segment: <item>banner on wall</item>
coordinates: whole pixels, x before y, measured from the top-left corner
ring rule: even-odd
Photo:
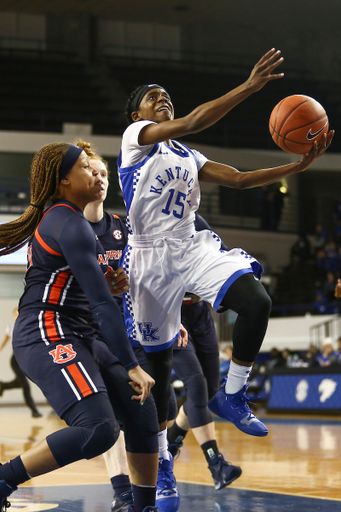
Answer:
[[[328,410],[341,409],[341,373],[325,373],[321,374],[299,374],[273,375],[270,396],[267,407],[268,409],[285,410],[321,410],[321,412]]]

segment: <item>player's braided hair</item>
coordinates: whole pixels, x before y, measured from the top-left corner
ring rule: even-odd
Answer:
[[[30,180],[31,196],[30,205],[21,217],[13,221],[6,223],[0,225],[0,256],[11,253],[16,251],[26,244],[32,237],[43,215],[43,211],[47,202],[51,199],[55,199],[58,193],[59,181],[59,169],[63,157],[71,145],[67,143],[53,143],[45,146],[38,151],[34,157],[31,166]]]
[[[83,149],[84,151],[90,159],[95,159],[101,161],[105,166],[107,170],[108,177],[110,173],[109,166],[108,162],[99,155],[93,147],[92,147],[90,142],[82,141],[84,140],[78,139],[80,140],[76,140],[73,144]]]
[[[128,98],[125,109],[125,114],[129,125],[133,123],[133,120],[131,116],[132,112],[131,111],[131,106],[133,101],[135,97],[140,91],[144,86],[145,85],[141,85],[134,89]]]

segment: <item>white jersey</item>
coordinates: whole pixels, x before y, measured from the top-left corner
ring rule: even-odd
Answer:
[[[130,232],[127,245],[120,263],[129,277],[130,289],[124,296],[124,312],[128,336],[133,344],[141,343],[147,351],[162,350],[172,345],[179,335],[181,306],[184,294],[190,292],[200,296],[218,310],[227,290],[237,278],[246,273],[252,273],[255,260],[241,249],[221,251],[221,239],[211,230],[195,231],[194,220],[200,201],[198,172],[208,160],[201,154],[173,140],[171,147],[164,143],[142,146],[137,142],[141,130],[152,121],[139,121],[129,126],[123,135],[121,152],[118,161],[119,178],[127,210],[127,226]]]
[[[130,125],[123,134],[122,145],[118,163],[119,180],[127,210],[127,226],[130,232],[135,235],[154,235],[166,232],[176,231],[194,223],[195,212],[198,208],[200,203],[200,190],[198,180],[198,172],[207,161],[206,157],[197,151],[190,149],[176,141],[172,141],[173,148],[163,142],[151,145],[140,146],[138,140],[141,129],[154,122],[150,121],[138,121]]]

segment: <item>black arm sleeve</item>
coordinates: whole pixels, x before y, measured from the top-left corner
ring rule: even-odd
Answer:
[[[60,232],[60,236],[58,242],[63,254],[69,265],[72,272],[88,299],[98,325],[106,343],[110,349],[128,370],[137,366],[138,364],[127,336],[121,312],[119,307],[110,292],[105,278],[97,260],[95,239],[93,230],[88,223],[82,216],[72,216]]]

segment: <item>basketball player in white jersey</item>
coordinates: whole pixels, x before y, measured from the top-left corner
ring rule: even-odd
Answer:
[[[139,341],[145,348],[149,372],[157,383],[152,390],[157,406],[160,426],[159,447],[163,458],[171,467],[172,461],[167,451],[166,436],[167,411],[173,342],[179,335],[181,303],[185,292],[196,294],[220,312],[232,309],[238,314],[233,336],[233,357],[226,382],[208,404],[211,411],[232,422],[246,434],[265,437],[269,432],[265,425],[254,416],[247,404],[247,380],[262,343],[267,327],[271,304],[270,298],[258,279],[261,273],[260,264],[242,250],[220,251],[220,238],[210,230],[195,232],[194,215],[200,204],[199,180],[242,190],[273,183],[284,177],[303,171],[325,152],[332,140],[333,130],[297,162],[273,168],[242,172],[228,165],[210,161],[196,150],[192,150],[174,139],[201,131],[217,122],[239,103],[271,81],[282,77],[284,73],[272,74],[283,59],[278,51],[271,49],[256,64],[246,82],[219,98],[198,107],[184,118],[174,119],[174,110],[169,93],[159,84],[143,85],[136,89],[128,100],[126,110],[130,125],[123,134],[121,151],[118,161],[119,178],[127,211],[127,226],[130,233],[122,265],[129,277],[131,287],[125,298],[125,319],[130,339]]]

